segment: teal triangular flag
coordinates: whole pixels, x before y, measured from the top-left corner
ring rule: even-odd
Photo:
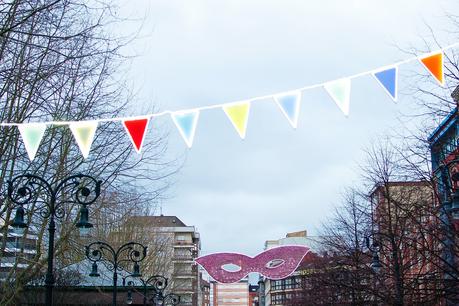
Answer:
[[[349,116],[350,93],[351,89],[351,82],[348,78],[341,79],[327,83],[323,86],[344,114],[345,116]]]
[[[47,127],[46,124],[34,123],[29,124],[22,124],[18,125],[18,128],[30,160],[32,161],[36,154]]]

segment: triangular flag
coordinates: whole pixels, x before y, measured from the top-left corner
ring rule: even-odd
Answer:
[[[144,139],[146,134],[146,130],[148,125],[149,119],[149,117],[145,117],[147,118],[142,118],[129,120],[125,120],[123,121],[123,125],[125,128],[137,153],[140,153]]]
[[[97,121],[83,121],[85,122],[70,123],[69,127],[79,147],[82,154],[85,159],[89,156],[90,149],[94,138],[98,123]]]
[[[324,87],[329,94],[344,114],[345,116],[349,116],[349,107],[350,99],[351,83],[350,79],[346,78],[341,79],[337,80],[324,84]]]
[[[285,93],[287,94],[278,95],[274,96],[275,101],[294,129],[297,127],[299,113],[301,98],[301,91],[294,91],[296,92]]]
[[[373,73],[374,76],[384,89],[391,97],[395,102],[397,99],[397,84],[398,70],[398,66],[395,66],[390,68],[378,71]]]
[[[44,133],[47,127],[46,124],[32,123],[30,124],[22,124],[18,125],[18,128],[23,141],[26,150],[30,160],[32,161],[34,159],[39,146],[44,135]]]
[[[199,116],[199,110],[190,110],[192,111],[187,111],[172,113],[171,116],[181,135],[189,148],[191,148],[193,141],[198,120]]]
[[[250,107],[250,102],[241,102],[243,103],[230,104],[223,106],[223,109],[226,114],[242,139],[244,139],[246,134],[246,130],[249,113]]]
[[[441,86],[444,86],[443,62],[443,54],[441,51],[435,53],[426,55],[419,58],[420,61],[431,74],[437,81]]]

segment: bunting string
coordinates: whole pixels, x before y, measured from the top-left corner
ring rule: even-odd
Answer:
[[[346,117],[349,115],[350,105],[351,83],[352,79],[372,74],[381,87],[395,102],[397,98],[398,70],[399,66],[414,61],[419,61],[440,86],[444,86],[444,51],[459,46],[459,42],[447,46],[433,52],[410,58],[385,66],[326,82],[306,86],[282,92],[249,98],[243,100],[174,111],[170,110],[138,116],[96,119],[85,121],[56,121],[20,123],[1,122],[0,126],[17,126],[29,158],[33,160],[48,126],[69,126],[84,158],[88,158],[97,127],[100,123],[109,122],[121,122],[137,153],[141,153],[143,143],[148,130],[148,125],[152,118],[169,115],[174,123],[187,146],[191,148],[192,146],[200,112],[205,110],[222,109],[241,138],[245,138],[251,103],[263,100],[276,103],[293,128],[297,128],[301,100],[303,91],[323,87]]]

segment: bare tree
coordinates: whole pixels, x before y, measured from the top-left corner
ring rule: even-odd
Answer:
[[[342,202],[328,222],[322,226],[322,246],[327,255],[318,260],[309,278],[304,284],[309,285],[301,291],[309,300],[320,299],[339,305],[367,305],[372,304],[411,305],[415,304],[432,305],[442,300],[448,292],[444,286],[443,277],[444,266],[443,261],[444,235],[440,211],[433,182],[416,180],[410,175],[414,172],[406,171],[405,160],[390,143],[383,141],[367,150],[368,159],[362,168],[362,185],[346,192]],[[376,254],[382,266],[381,271],[377,273],[371,270],[372,257]],[[323,290],[317,288],[313,285],[318,283]],[[303,297],[295,300],[307,302]],[[336,291],[341,299],[337,301]]]
[[[133,98],[124,84],[117,76],[117,72],[125,59],[119,50],[132,38],[116,37],[110,30],[119,20],[114,13],[116,8],[109,2],[92,1],[54,0],[31,1],[12,0],[0,3],[0,120],[4,123],[21,123],[41,121],[82,120],[116,117],[127,112],[129,100]],[[176,170],[174,165],[164,161],[165,140],[160,133],[153,139],[148,139],[140,158],[133,157],[130,143],[119,122],[100,123],[88,160],[82,158],[67,126],[49,126],[33,164],[28,160],[16,127],[4,126],[0,135],[0,157],[1,161],[0,180],[0,217],[5,223],[1,229],[0,254],[6,254],[6,240],[13,210],[6,197],[5,183],[15,175],[27,171],[44,177],[51,183],[77,172],[88,173],[103,180],[104,194],[101,201],[91,207],[92,212],[105,212],[111,208],[107,201],[122,201],[125,206],[133,202],[152,203],[160,196],[169,183],[167,177]],[[44,255],[46,220],[36,216],[38,207],[31,205],[28,209],[29,230],[37,237],[37,254],[29,259],[29,266],[21,271],[14,267],[1,289],[0,304],[4,305],[14,303],[14,298],[29,280],[40,274],[46,262]],[[58,226],[58,239],[56,243],[56,256],[64,261],[63,251],[68,250],[70,238],[74,233],[75,214],[73,206],[66,206],[67,215]],[[113,212],[112,216],[119,219],[123,215]],[[110,197],[116,192],[124,197]],[[59,201],[63,201],[67,195],[63,194]]]

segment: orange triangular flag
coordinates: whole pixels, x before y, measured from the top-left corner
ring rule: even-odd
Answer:
[[[440,50],[440,52],[432,53],[419,58],[420,61],[431,74],[438,82],[441,86],[444,86],[443,60],[443,54]]]

